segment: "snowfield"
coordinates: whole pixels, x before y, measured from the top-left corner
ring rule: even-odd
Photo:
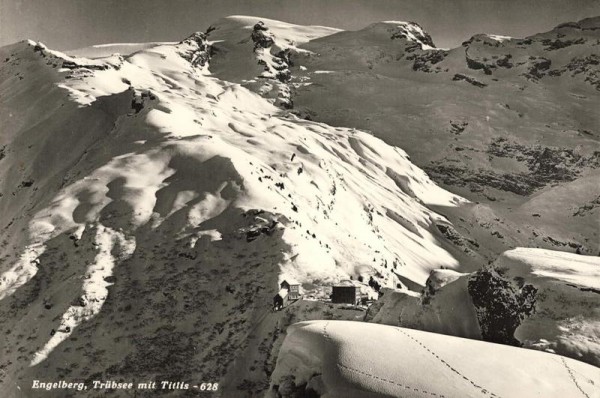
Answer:
[[[533,396],[548,397],[600,397],[600,369],[571,359],[545,353],[390,326],[344,321],[312,321],[298,323],[291,326],[282,346],[273,377],[271,396],[290,397],[309,391],[323,398],[343,397],[444,397],[449,398],[492,397],[528,398]]]
[[[101,58],[110,56],[114,54],[119,54],[123,56],[127,56],[139,51],[148,49],[160,45],[176,44],[176,42],[157,42],[153,43],[113,43],[101,44],[65,51],[66,54],[77,57],[96,58]]]

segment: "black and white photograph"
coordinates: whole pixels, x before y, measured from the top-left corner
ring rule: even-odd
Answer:
[[[0,0],[0,398],[188,398],[600,398],[600,0]]]

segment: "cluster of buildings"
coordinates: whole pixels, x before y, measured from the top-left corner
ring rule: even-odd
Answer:
[[[357,305],[360,304],[363,297],[361,294],[360,286],[350,283],[335,285],[331,287],[331,291],[330,298],[332,303]],[[290,279],[291,280],[283,280],[280,284],[280,289],[273,299],[273,307],[275,311],[280,310],[292,302],[293,302],[303,297],[302,296],[299,283]]]

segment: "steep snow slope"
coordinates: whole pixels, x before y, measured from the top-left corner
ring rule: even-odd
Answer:
[[[405,153],[360,130],[334,127],[284,114],[265,99],[239,85],[212,76],[207,69],[211,49],[203,34],[196,34],[176,45],[160,45],[123,57],[118,55],[92,60],[68,56],[31,41],[1,48],[0,92],[2,116],[0,187],[1,235],[0,296],[2,397],[29,391],[31,378],[73,377],[87,381],[117,375],[126,379],[221,380],[249,343],[249,336],[260,324],[274,326],[281,315],[268,313],[278,280],[290,277],[312,287],[354,277],[374,277],[384,286],[401,286],[400,277],[423,284],[432,268],[457,266],[457,260],[439,245],[435,224],[444,220],[426,205],[456,206],[466,201],[434,185],[423,171],[412,165]],[[273,344],[272,329],[263,326],[257,340]]]
[[[488,269],[465,275],[449,270],[436,270],[432,272],[422,296],[391,291],[371,309],[368,318],[372,321],[464,337],[486,340],[556,353],[600,366],[600,346],[597,341],[600,330],[600,312],[598,308],[600,289],[600,258],[540,249],[518,248],[506,252]]]
[[[396,327],[353,322],[333,321],[300,322],[291,326],[282,347],[273,378],[271,396],[284,398],[297,396],[346,397],[497,397],[600,397],[600,369],[571,359],[539,352],[463,339]]]

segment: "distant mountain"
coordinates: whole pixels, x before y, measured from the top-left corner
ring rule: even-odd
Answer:
[[[475,203],[466,210],[442,210],[468,240],[480,243],[479,252],[492,262],[502,251],[519,246],[533,246],[595,255],[599,253],[598,216],[600,150],[598,126],[599,80],[600,17],[560,25],[551,31],[520,39],[488,34],[475,35],[455,49],[438,49],[429,35],[415,23],[391,21],[373,24],[359,31],[343,31],[317,38],[298,46],[274,45],[270,52],[277,55],[282,47],[288,53],[285,63],[285,84],[267,79],[259,66],[244,68],[248,73],[238,80],[227,70],[241,58],[256,63],[246,45],[215,32],[213,72],[238,82],[268,97],[273,97],[300,117],[340,126],[366,129],[388,143],[402,147],[416,164],[426,170],[437,183]]]

